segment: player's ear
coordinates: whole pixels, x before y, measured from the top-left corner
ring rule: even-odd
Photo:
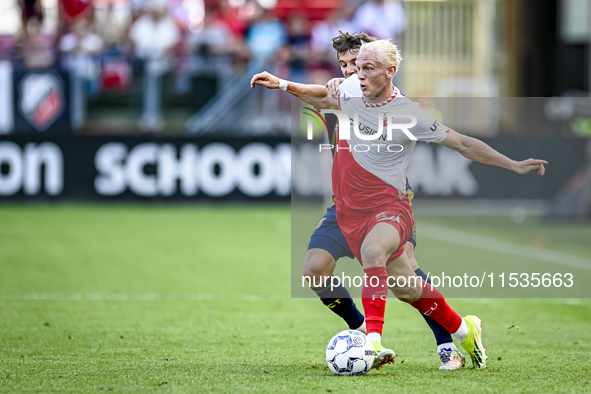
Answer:
[[[394,65],[387,67],[386,74],[388,78],[393,78],[396,72],[396,66],[392,66]]]

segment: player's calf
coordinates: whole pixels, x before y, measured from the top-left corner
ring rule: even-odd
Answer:
[[[304,267],[304,276],[309,282],[310,287],[318,296],[323,304],[345,321],[350,329],[366,332],[365,321],[363,314],[359,311],[351,297],[349,292],[340,282],[337,277],[333,277],[332,275],[336,261],[326,250],[316,248],[308,250]]]
[[[411,266],[405,253],[403,253],[400,257],[390,263],[387,267],[387,271],[389,276],[388,285],[393,294],[400,300],[409,304],[415,302],[421,297],[422,291],[422,282],[421,278],[417,277]]]

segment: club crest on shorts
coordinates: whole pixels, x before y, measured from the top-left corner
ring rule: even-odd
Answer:
[[[44,131],[54,123],[63,112],[65,108],[65,99],[63,91],[63,84],[59,76],[53,73],[30,73],[23,78],[20,84],[19,110],[31,125],[38,131]]]
[[[400,215],[393,215],[389,217],[388,218],[388,213],[391,211],[385,211],[377,215],[376,216],[376,220],[379,221],[383,221],[387,220],[395,222],[400,223]]]

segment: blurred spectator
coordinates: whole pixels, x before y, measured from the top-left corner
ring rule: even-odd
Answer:
[[[329,14],[327,19],[320,22],[313,27],[311,34],[311,46],[315,56],[320,58],[321,61],[334,66],[335,55],[332,45],[332,39],[338,35],[340,31],[351,33],[361,31],[351,20],[355,11],[355,7],[345,3],[343,6],[334,10]]]
[[[31,17],[36,17],[39,21],[43,22],[43,12],[40,0],[19,0],[19,4],[22,10],[22,26],[27,26],[28,22]]]
[[[199,31],[189,33],[188,43],[191,53],[197,53],[202,56],[206,57],[220,55],[224,55],[234,53],[236,49],[234,46],[235,40],[231,30],[227,24],[210,13],[206,13],[203,24],[203,28]]]
[[[63,18],[67,23],[71,24],[79,18],[87,18],[91,17],[92,9],[92,0],[60,0],[60,8]]]
[[[70,33],[64,35],[61,39],[59,45],[60,52],[62,53],[67,65],[68,61],[67,59],[78,57],[91,57],[99,54],[103,48],[103,41],[101,37],[92,31],[92,23],[87,19],[79,19],[74,24]]]
[[[298,82],[305,82],[305,76],[306,62],[309,53],[311,37],[309,33],[308,19],[302,14],[296,14],[289,17],[287,22],[288,28],[288,45],[286,49],[289,51],[290,80]]]
[[[15,39],[13,35],[0,35],[0,60],[7,59],[11,59],[13,56],[13,52],[15,41]]]
[[[167,11],[166,0],[152,0],[146,8],[146,14],[138,18],[133,24],[130,30],[129,35],[134,48],[135,56],[143,61],[143,88],[142,92],[143,110],[139,123],[140,128],[144,131],[156,132],[162,130],[165,124],[162,114],[162,77],[170,68],[170,56],[181,38],[181,31]]]
[[[211,12],[215,14],[217,18],[224,21],[231,30],[235,37],[239,36],[243,36],[245,32],[247,27],[246,23],[248,22],[245,17],[243,7],[239,8],[230,6],[229,0],[218,0],[215,6],[211,8]],[[260,12],[258,8],[256,12]]]
[[[136,20],[131,27],[129,35],[136,56],[141,59],[165,59],[170,55],[180,39],[180,30],[168,13],[164,2],[158,1],[153,1],[144,9],[148,12]]]
[[[253,56],[253,63],[258,67],[263,67],[268,66],[276,51],[284,45],[287,41],[286,31],[283,25],[273,14],[271,10],[263,9],[261,13],[247,30],[246,35],[246,43]]]
[[[406,28],[406,17],[403,8],[398,0],[370,0],[358,8],[353,19],[353,22],[359,30],[367,33],[380,39],[392,39],[394,43],[397,43],[398,37]]]
[[[128,46],[125,39],[128,27],[131,21],[131,13],[129,7],[120,4],[116,6],[110,2],[101,7],[96,6],[95,13],[95,21],[96,31],[101,37],[103,41],[105,49],[101,55],[101,67],[100,86],[101,90],[123,90],[129,87],[131,80],[131,68],[126,56],[128,52]]]
[[[103,41],[105,50],[111,54],[122,54],[125,50],[125,40],[127,30],[131,21],[129,10],[123,7],[115,8],[113,4],[109,3],[104,7],[95,9],[95,23],[97,35],[98,33]]]
[[[100,36],[92,31],[92,25],[91,21],[85,18],[79,18],[74,24],[70,33],[64,35],[59,42],[59,49],[62,55],[62,66],[73,72],[75,76],[84,80],[90,82],[89,90],[92,96],[98,94],[98,78],[100,74],[100,65],[98,56],[103,49],[103,41]]]
[[[139,17],[145,13],[146,4],[146,0],[129,0],[129,4],[133,20],[137,19]]]
[[[22,48],[22,59],[23,65],[27,68],[32,69],[47,68],[52,67],[55,63],[55,36],[46,34],[43,33],[41,21],[37,17],[32,17],[28,19],[25,36]]]

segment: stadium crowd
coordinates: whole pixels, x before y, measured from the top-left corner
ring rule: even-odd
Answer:
[[[163,69],[181,77],[190,71],[188,65],[196,61],[204,68],[224,65],[236,72],[245,71],[249,66],[271,69],[283,77],[302,82],[325,81],[338,72],[332,48],[332,39],[341,30],[350,32],[365,31],[379,38],[390,38],[397,40],[403,34],[406,24],[404,10],[399,0],[324,0],[297,2],[255,0],[59,0],[57,22],[54,28],[47,28],[47,11],[42,0],[18,0],[22,13],[21,27],[17,33],[0,35],[0,58],[12,60],[15,68],[33,69],[66,68],[89,80],[90,93],[106,89],[127,89],[134,63],[155,60]],[[177,89],[183,89],[183,78],[177,78]],[[387,23],[375,24],[377,18]]]

